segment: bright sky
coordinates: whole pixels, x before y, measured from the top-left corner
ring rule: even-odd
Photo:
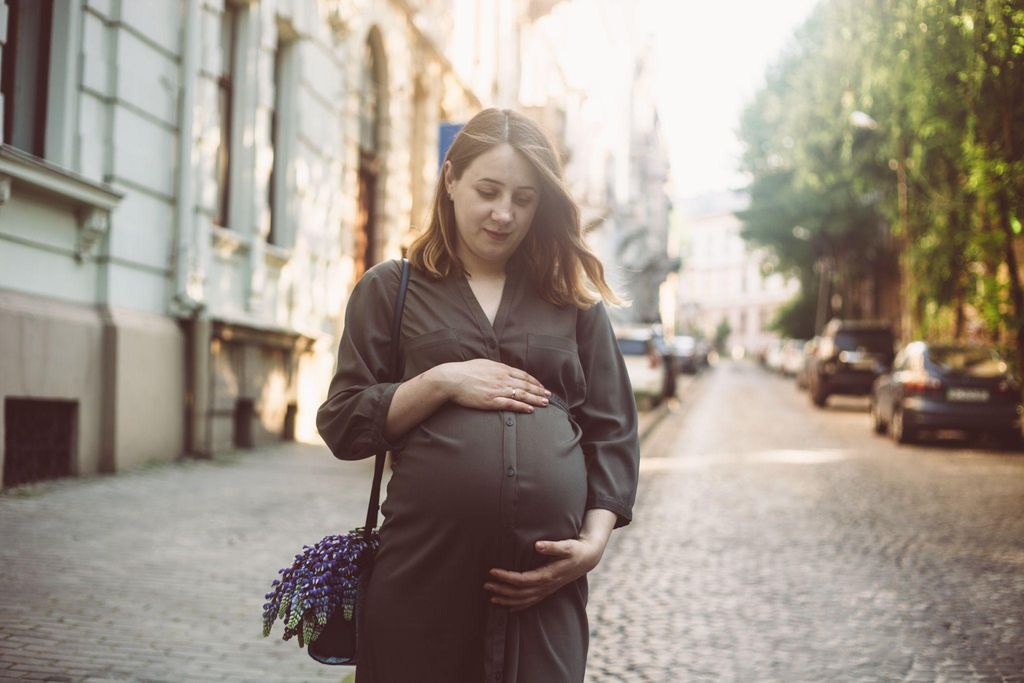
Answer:
[[[763,83],[766,68],[776,60],[796,29],[809,15],[818,0],[718,0],[714,2],[698,2],[694,0],[645,0],[645,23],[654,36],[659,67],[658,96],[662,122],[671,150],[672,171],[679,196],[688,196],[746,185],[746,179],[735,170],[741,150],[736,134],[742,110]]]
[[[744,186],[747,180],[735,170],[741,149],[736,136],[741,111],[764,81],[766,67],[775,62],[795,30],[808,16],[818,0],[641,0],[635,5],[624,0],[576,0],[555,7],[563,22],[557,39],[568,80],[599,98],[602,81],[622,66],[615,48],[630,36],[637,45],[649,37],[653,43],[657,65],[657,98],[664,134],[668,144],[677,197],[685,197]]]

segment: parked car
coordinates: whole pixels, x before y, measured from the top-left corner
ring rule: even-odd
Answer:
[[[883,434],[888,431],[897,443],[913,442],[924,430],[952,429],[975,433],[986,432],[992,434],[1005,448],[1018,449],[1021,439],[1021,387],[1009,372],[1007,364],[993,348],[977,345],[943,345],[916,341],[907,345],[897,356],[891,373],[884,374],[875,381],[871,398],[872,425],[876,433]]]
[[[674,393],[675,375],[667,348],[659,331],[654,326],[630,326],[616,329],[616,336],[619,348],[623,356],[634,393],[642,407],[653,407],[660,403],[665,397]]]
[[[781,371],[784,375],[795,377],[800,370],[803,364],[803,348],[807,341],[798,339],[786,339],[783,343],[781,350]]]
[[[816,336],[805,343],[802,350],[801,357],[800,366],[796,374],[796,385],[798,389],[803,390],[808,389],[809,377],[809,373],[816,349],[820,338]]]
[[[699,339],[697,342],[697,356],[700,367],[705,368],[710,367],[713,362],[717,362],[717,354],[712,347],[710,342],[705,339]]]
[[[894,354],[894,337],[890,324],[879,321],[855,321],[834,319],[827,324],[821,334],[808,371],[808,387],[812,402],[822,408],[830,395],[866,395],[870,393],[876,378],[891,367]]]
[[[675,368],[677,372],[683,372],[689,374],[696,374],[706,362],[706,353],[703,358],[697,340],[692,336],[680,335],[669,340],[668,345],[675,362]]]
[[[782,340],[777,339],[769,342],[764,352],[764,365],[770,370],[777,372],[781,372],[782,366],[782,350],[783,344]]]

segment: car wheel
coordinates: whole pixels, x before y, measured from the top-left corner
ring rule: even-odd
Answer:
[[[914,442],[916,438],[916,434],[912,427],[908,427],[905,423],[902,407],[894,407],[891,420],[889,427],[892,438],[898,444],[909,444]]]
[[[825,406],[829,395],[822,389],[819,382],[813,382],[810,388],[810,394],[812,403],[816,406],[820,408]]]
[[[876,434],[884,435],[887,431],[887,425],[881,416],[877,401],[872,398],[870,405],[870,412],[872,420],[873,429]]]
[[[1018,429],[1002,430],[996,434],[996,438],[997,442],[1001,448],[1006,451],[1013,452],[1020,450],[1021,444],[1021,433]]]

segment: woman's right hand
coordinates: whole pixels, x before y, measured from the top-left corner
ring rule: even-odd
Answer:
[[[434,374],[434,379],[443,387],[448,399],[461,406],[484,410],[506,410],[528,413],[539,407],[548,405],[550,394],[539,381],[526,372],[492,360],[479,358],[467,361],[440,364],[429,371]]]

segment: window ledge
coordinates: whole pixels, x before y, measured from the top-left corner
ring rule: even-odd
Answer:
[[[227,257],[237,253],[248,253],[251,247],[251,237],[241,234],[235,230],[223,227],[215,224],[211,224],[211,240],[214,248],[220,256]]]
[[[94,247],[103,236],[109,232],[110,215],[124,195],[105,184],[91,180],[6,144],[0,144],[0,205],[10,202],[13,186],[24,185],[75,205],[78,220],[79,232],[75,250],[76,259],[80,261],[92,253]]]
[[[265,258],[267,265],[280,268],[287,264],[292,255],[292,249],[268,243],[264,247]]]

